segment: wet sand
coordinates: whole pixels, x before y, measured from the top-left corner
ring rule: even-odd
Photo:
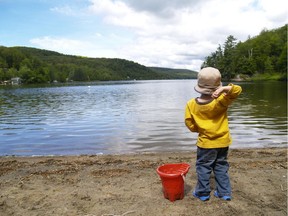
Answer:
[[[42,216],[51,215],[71,216],[75,215],[88,216],[100,215],[156,216],[160,215],[175,216],[195,215],[200,216],[212,215],[216,216],[253,215],[269,215],[278,216],[287,215],[287,148],[272,148],[268,149],[231,149],[229,155],[231,181],[233,192],[233,200],[229,202],[221,200],[212,196],[208,202],[202,202],[191,195],[196,182],[195,166],[196,152],[156,153],[151,153],[116,155],[33,157],[0,157],[0,215]],[[186,177],[185,184],[185,195],[184,199],[171,202],[163,197],[161,181],[156,172],[157,167],[166,163],[179,163],[181,162],[189,163],[191,167]],[[211,178],[211,188],[215,188],[214,180]]]

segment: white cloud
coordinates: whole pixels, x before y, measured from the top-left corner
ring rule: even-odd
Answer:
[[[44,48],[48,48],[52,50],[64,50],[67,52],[72,52],[76,49],[77,50],[82,47],[84,47],[86,46],[85,42],[79,41],[80,40],[75,40],[64,38],[54,38],[47,36],[46,36],[42,38],[35,38],[30,40],[31,43],[40,47]]]
[[[103,16],[104,21],[108,24],[110,24],[118,26],[134,28],[141,28],[141,26],[146,26],[147,22],[150,18],[149,17],[145,12],[141,12],[139,13],[135,11],[123,2],[121,1],[104,0],[100,1],[95,0],[91,0],[92,5],[89,7],[89,11],[92,13]]]
[[[77,14],[75,10],[74,10],[68,5],[60,7],[54,7],[50,9],[53,13],[54,12],[70,16],[74,15],[73,16]]]
[[[287,23],[287,8],[284,0],[243,0],[239,1],[223,0],[208,0],[204,1],[196,0],[147,0],[143,1],[133,0],[89,0],[90,4],[86,9],[86,14],[87,18],[102,20],[102,25],[105,25],[105,32],[99,31],[98,27],[91,23],[89,35],[75,40],[60,38],[45,37],[31,40],[31,43],[44,47],[61,51],[94,57],[115,57],[129,59],[148,66],[156,66],[178,68],[185,68],[195,70],[199,70],[205,56],[216,50],[219,44],[222,45],[229,35],[232,35],[239,40],[244,41],[250,36],[254,36],[258,34],[265,28],[270,29],[282,26]],[[54,7],[54,12],[70,14],[71,15],[78,14],[68,6],[63,8]],[[122,33],[119,34],[116,29],[122,29]],[[82,7],[81,12],[85,11]]]
[[[258,1],[259,6],[260,6],[267,18],[268,19],[269,19],[271,23],[285,20],[287,24],[287,14],[288,10],[286,4],[287,6],[287,1],[285,0],[278,0],[274,1],[268,0],[260,0],[262,1]]]
[[[91,41],[87,41],[80,39],[79,40],[63,38],[46,36],[41,38],[35,38],[30,40],[30,43],[40,48],[50,50],[56,51],[65,54],[76,55],[90,57],[107,57],[112,58],[117,57],[117,53],[116,53],[111,49],[106,49],[102,46],[97,44],[98,43],[93,43],[93,42],[97,36],[98,37],[100,41],[102,37],[103,38],[100,34],[95,34],[95,36],[91,43]]]

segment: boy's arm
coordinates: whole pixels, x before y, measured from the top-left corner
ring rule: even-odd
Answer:
[[[241,86],[235,85],[231,83],[227,86],[222,86],[220,87],[212,93],[212,97],[216,99],[217,98],[223,93],[224,93],[224,96],[228,96],[231,99],[235,99],[239,96],[242,91],[242,90]]]
[[[241,86],[235,85],[230,83],[228,86],[223,86],[218,88],[212,95],[212,97],[220,102],[223,106],[227,106],[227,107],[239,96],[242,91],[242,90]]]
[[[188,104],[186,105],[185,114],[185,124],[188,129],[192,132],[197,132],[198,130],[198,129],[192,116],[190,112],[190,110]]]

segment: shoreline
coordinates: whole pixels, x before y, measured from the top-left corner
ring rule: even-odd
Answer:
[[[0,211],[2,216],[19,215],[25,216],[36,215],[79,215],[83,216],[106,215],[183,215],[197,215],[202,216],[212,214],[217,216],[224,215],[287,215],[287,147],[281,147],[264,148],[229,149],[230,174],[232,189],[232,201],[226,202],[212,196],[215,187],[214,178],[211,179],[211,199],[207,202],[202,202],[192,196],[192,192],[197,180],[195,171],[196,151],[142,153],[99,155],[49,156],[37,156],[33,157],[21,156],[0,156]],[[171,202],[163,196],[161,180],[156,172],[157,167],[166,163],[189,163],[191,166],[185,181],[184,199]]]
[[[107,154],[102,153],[84,154],[72,154],[64,155],[66,154],[60,155],[62,154],[48,155],[0,155],[0,159],[3,158],[26,158],[49,157],[69,157],[96,156],[119,156],[132,155],[151,154],[163,154],[176,153],[178,154],[183,153],[196,152],[197,151],[197,147],[195,144],[196,148],[195,149],[189,150],[181,150],[171,151],[173,150],[165,151],[145,151],[133,152],[113,153],[105,153]],[[242,148],[236,147],[229,147],[229,151],[240,150],[258,150],[256,151],[263,149],[285,149],[284,145],[275,145],[277,146],[261,147],[240,147]]]

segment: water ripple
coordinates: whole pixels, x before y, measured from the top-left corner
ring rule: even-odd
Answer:
[[[198,134],[189,132],[184,123],[184,110],[186,102],[191,98],[199,96],[194,91],[195,80],[173,80],[171,81],[146,81],[111,83],[90,83],[88,87],[84,85],[74,86],[67,86],[27,88],[0,88],[0,134],[1,138],[0,155],[65,155],[138,152],[149,151],[177,151],[194,149]],[[233,148],[282,146],[287,144],[287,95],[283,94],[287,87],[282,83],[262,85],[260,92],[256,83],[241,83],[243,90],[242,94],[229,110],[229,119],[231,132],[233,139]],[[273,94],[268,90],[273,88]],[[275,94],[280,96],[276,99]]]

